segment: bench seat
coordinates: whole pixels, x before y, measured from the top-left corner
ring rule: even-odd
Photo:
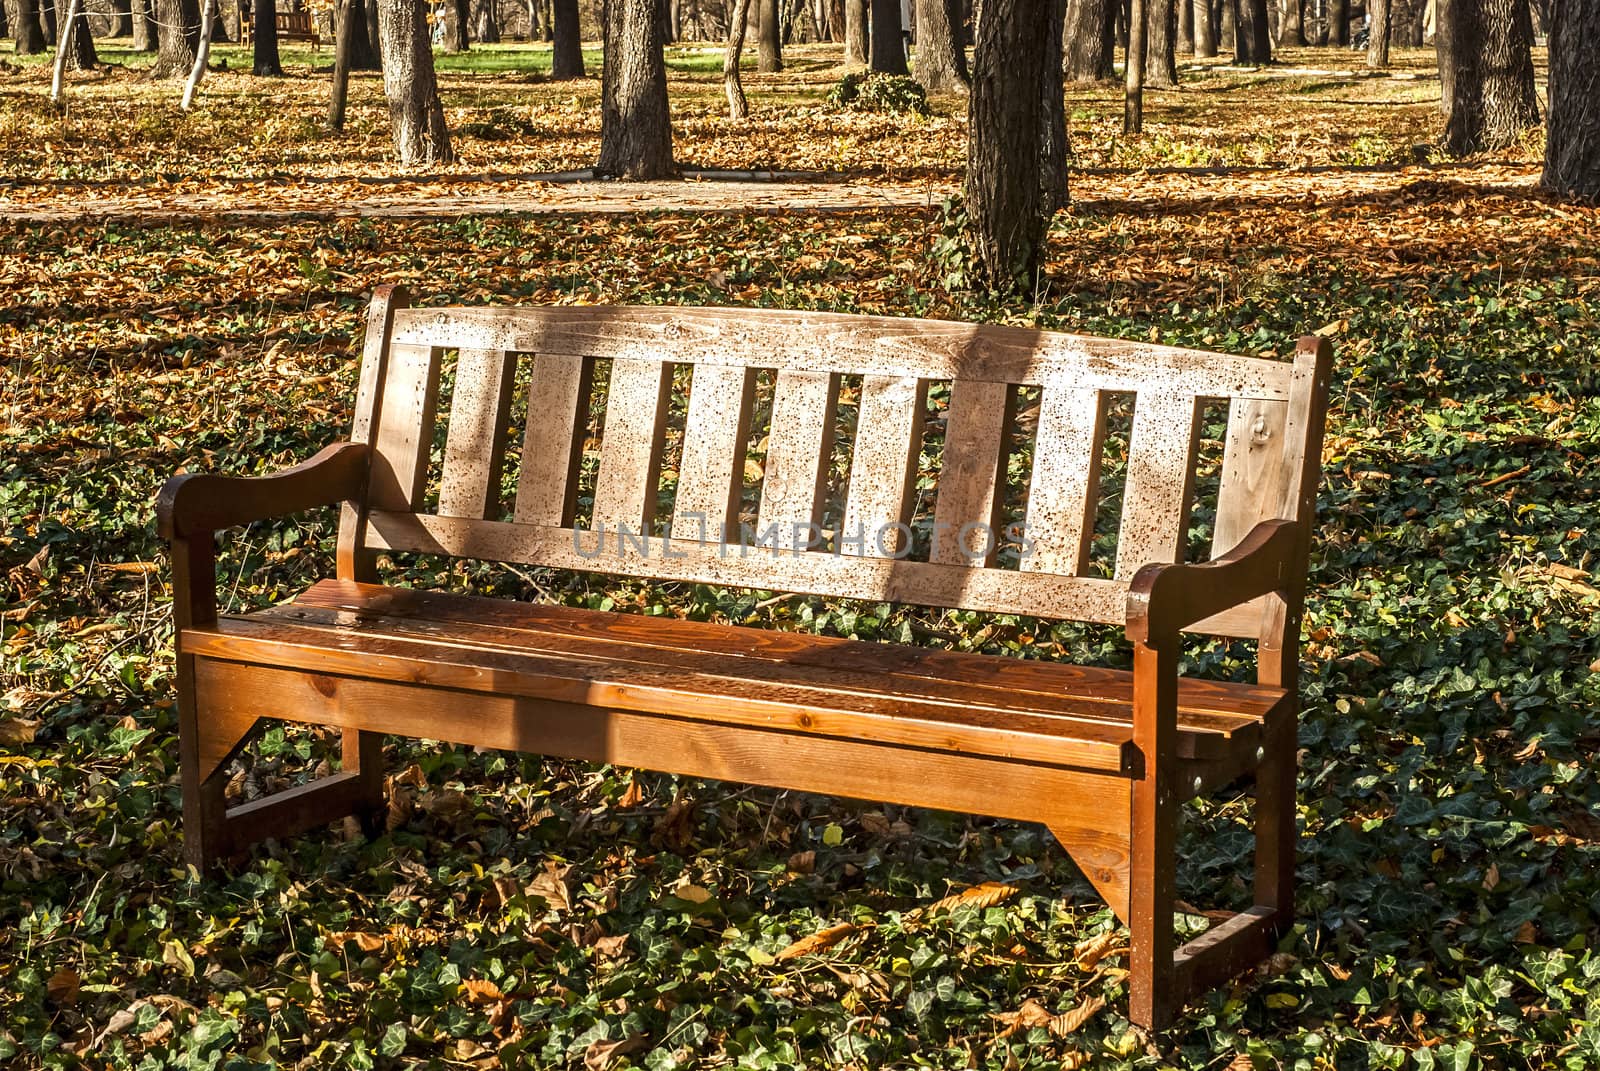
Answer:
[[[315,585],[290,603],[248,615],[221,615],[214,624],[184,632],[184,648],[202,659],[537,700],[761,729],[794,735],[846,738],[895,748],[958,753],[1139,777],[1143,765],[1133,741],[1133,675],[1126,671],[547,605],[529,604],[329,579]],[[1252,766],[1265,722],[1290,710],[1284,689],[1184,678],[1179,681],[1177,755],[1193,776],[1217,785]]]

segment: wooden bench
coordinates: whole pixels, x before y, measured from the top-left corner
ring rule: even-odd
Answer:
[[[310,43],[314,51],[320,50],[320,37],[311,11],[280,11],[275,16],[276,35],[279,41],[305,41]],[[253,39],[253,26],[252,9],[246,8],[240,12],[240,45],[250,44]]]
[[[1185,1000],[1268,954],[1294,912],[1296,665],[1330,356],[1327,343],[1306,337],[1291,363],[995,326],[740,308],[410,308],[396,289],[378,290],[368,316],[351,441],[329,446],[310,462],[263,479],[184,474],[158,500],[163,534],[172,541],[187,855],[197,865],[349,814],[382,815],[382,733],[533,752],[908,805],[957,810],[1047,825],[1131,932],[1131,1018],[1148,1026],[1166,1023]],[[1124,625],[1133,648],[1132,672],[381,586],[378,556],[406,551],[675,581]],[[1175,825],[1183,801],[1252,777],[1256,796],[1254,906],[1175,949]],[[328,504],[342,504],[336,576],[288,603],[248,615],[218,614],[213,532]],[[343,771],[257,802],[228,807],[224,772],[260,719],[288,719],[343,730]],[[1133,394],[1119,530],[1112,561],[1092,560],[1106,415]],[[1206,564],[1177,564],[1190,533],[1202,412],[1226,413],[1211,548]],[[1259,640],[1253,685],[1188,679],[1178,672],[1185,632]],[[986,534],[1021,504],[1007,505],[1007,459],[1024,439],[1032,457],[1021,540],[997,552]],[[840,412],[854,405],[853,461],[847,478],[829,482]],[[925,493],[917,490],[924,436],[943,431],[929,527]],[[592,493],[579,496],[591,414],[601,435]],[[721,537],[723,523],[753,516],[768,544]],[[955,537],[907,540],[914,502],[923,501],[923,527]],[[765,437],[758,498],[748,445]],[[454,367],[447,418],[441,415],[442,371]],[[529,401],[519,437],[512,419],[515,392]],[[1019,397],[1037,423],[1020,432]]]

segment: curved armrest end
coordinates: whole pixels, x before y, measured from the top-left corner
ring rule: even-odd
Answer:
[[[190,472],[167,479],[158,493],[155,507],[161,536],[169,541],[198,532],[237,526],[361,497],[366,487],[370,448],[364,443],[343,442],[332,444],[302,464],[262,477],[233,477]]]
[[[1301,525],[1296,521],[1277,519],[1258,523],[1236,547],[1213,561],[1195,564],[1180,563],[1150,564],[1141,568],[1130,583],[1126,605],[1126,634],[1132,642],[1149,645],[1215,614],[1285,587],[1288,569],[1301,542]]]

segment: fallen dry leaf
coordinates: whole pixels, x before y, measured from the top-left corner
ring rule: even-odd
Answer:
[[[825,929],[794,942],[777,953],[775,957],[780,962],[794,959],[824,950],[837,944],[860,929],[856,924],[842,923]]]

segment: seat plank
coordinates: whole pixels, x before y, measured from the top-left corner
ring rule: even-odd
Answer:
[[[438,508],[439,515],[491,519],[499,512],[500,486],[516,362],[514,354],[485,350],[464,350],[459,353],[443,461]]]
[[[992,565],[999,546],[1009,432],[1014,418],[1014,389],[1008,384],[960,380],[953,383],[947,412],[943,455],[935,495],[935,522],[930,561],[937,564],[983,567]]]
[[[672,365],[659,361],[626,359],[613,362],[607,399],[600,465],[595,488],[592,526],[597,530],[640,532],[647,530],[653,519],[657,503],[664,426],[667,418]]]
[[[1101,442],[1104,436],[1107,406],[1103,392],[1048,386],[1042,392],[1026,518],[1026,536],[1032,545],[1032,552],[1022,558],[1018,566],[1024,571],[1076,576],[1083,573],[1093,535],[1099,480]]]
[[[815,540],[808,530],[820,521],[827,476],[827,461],[831,453],[839,375],[786,369],[777,375],[757,523],[758,536],[764,538],[770,530],[775,547],[786,550],[806,550]]]
[[[584,445],[592,363],[579,356],[540,353],[533,360],[526,422],[514,515],[517,524],[563,526],[572,524],[578,487],[577,471]]]
[[[724,542],[738,525],[750,418],[754,398],[755,376],[748,368],[700,364],[693,371],[672,527],[674,539]]]
[[[863,380],[841,540],[842,553],[864,556],[899,556],[909,547],[909,530],[905,528],[911,517],[926,401],[926,381],[913,377],[866,376]]]
[[[1115,579],[1127,582],[1145,564],[1179,562],[1186,544],[1193,487],[1200,408],[1196,396],[1163,390],[1148,390],[1139,394],[1135,403],[1121,520],[1117,541]]]

